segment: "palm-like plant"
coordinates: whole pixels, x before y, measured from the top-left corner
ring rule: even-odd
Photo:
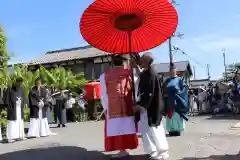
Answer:
[[[28,66],[26,65],[21,65],[23,66],[17,65],[15,65],[14,68],[14,76],[17,77],[22,77],[23,79],[24,94],[27,98],[29,92],[34,85],[35,84],[35,80],[40,76],[40,74],[39,70],[37,70],[34,72],[32,72],[28,70]]]
[[[87,83],[87,81],[84,77],[82,73],[75,75],[73,74],[71,70],[66,69],[62,67],[58,67],[50,70],[50,71],[44,68],[45,67],[40,67],[40,70],[42,74],[42,77],[44,81],[46,86],[50,87],[53,91],[56,91],[56,89],[70,89],[77,86],[81,86],[86,83]]]

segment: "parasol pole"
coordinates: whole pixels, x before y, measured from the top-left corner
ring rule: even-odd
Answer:
[[[173,63],[173,59],[172,50],[172,35],[169,39],[169,53],[170,65],[174,64]]]
[[[134,75],[133,71],[133,67],[131,67],[131,73],[132,83],[133,91],[132,89],[133,95],[133,105],[137,104],[136,103],[135,90]],[[131,35],[131,31],[128,31],[128,35],[129,47],[129,53],[131,58],[133,57],[132,48]],[[130,60],[131,63],[131,59]]]

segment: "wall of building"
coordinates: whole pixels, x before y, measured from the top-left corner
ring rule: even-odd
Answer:
[[[112,60],[110,56],[108,57],[99,57],[86,60],[73,60],[65,62],[61,62],[57,64],[50,64],[42,65],[46,68],[54,68],[58,66],[62,66],[62,67],[71,69],[73,73],[77,74],[82,72],[83,73],[84,73],[86,79],[89,80],[94,80],[98,79],[103,72],[108,69],[112,67]],[[37,66],[31,66],[29,69],[33,71],[34,71],[39,67]],[[125,65],[129,62],[125,61],[124,63]]]

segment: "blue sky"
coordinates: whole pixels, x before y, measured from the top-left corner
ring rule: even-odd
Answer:
[[[8,50],[17,56],[12,59],[12,63],[25,62],[34,59],[38,56],[50,50],[68,48],[86,45],[80,34],[79,27],[80,16],[84,10],[94,0],[73,0],[69,1],[43,0],[39,1],[25,0],[10,0],[1,2],[0,21],[6,31],[8,39]],[[210,72],[213,79],[219,78],[224,69],[223,64],[222,48],[226,48],[226,60],[227,64],[233,63],[239,61],[240,55],[238,46],[240,45],[240,33],[239,29],[240,23],[240,0],[234,0],[228,1],[224,0],[176,0],[180,4],[177,8],[179,16],[179,25],[177,31],[184,33],[183,39],[174,39],[172,44],[176,45],[188,54],[190,58],[177,51],[174,55],[174,60],[190,60],[191,64],[196,67],[196,78],[207,78],[207,73],[206,64],[210,64]],[[152,50],[157,62],[169,62],[167,44],[164,44]]]

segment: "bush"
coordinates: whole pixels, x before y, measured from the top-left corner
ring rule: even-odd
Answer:
[[[6,118],[7,120],[7,113],[6,109],[2,109],[0,113],[0,120],[2,132],[3,135],[5,135],[6,131],[6,126],[7,122]]]
[[[79,122],[82,122],[90,120],[88,119],[88,115],[87,115],[86,111],[85,111],[81,108],[77,105],[79,104],[75,104],[73,108],[76,120]]]

